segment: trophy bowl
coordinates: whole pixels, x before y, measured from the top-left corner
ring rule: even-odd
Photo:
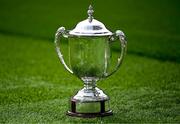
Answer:
[[[115,33],[110,32],[105,26],[104,24],[93,18],[93,9],[90,4],[88,11],[88,17],[86,20],[79,22],[73,30],[67,30],[63,27],[60,27],[57,31],[55,35],[55,44],[59,59],[64,66],[66,70],[77,77],[85,83],[83,89],[79,90],[76,95],[73,96],[70,101],[70,107],[67,115],[79,117],[101,117],[105,116],[112,115],[112,111],[109,105],[109,97],[100,89],[96,87],[96,82],[106,78],[113,74],[120,66],[126,52],[126,48],[127,42],[124,33],[118,29]],[[112,65],[111,49],[110,45],[119,41],[119,47],[121,48],[121,52],[119,52],[116,63],[116,65]],[[62,38],[66,38],[68,43],[68,62],[65,62],[61,48],[60,42]],[[112,70],[112,66],[114,66],[113,68]]]

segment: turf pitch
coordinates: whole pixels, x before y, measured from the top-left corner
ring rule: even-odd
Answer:
[[[58,27],[64,26],[68,29],[72,29],[76,23],[87,17],[86,11],[90,1],[81,0],[75,1],[65,0],[67,1],[58,0],[52,1],[44,0],[34,1],[36,0],[27,1],[17,0],[11,1],[1,0],[0,3],[0,123],[15,123],[77,123],[81,122],[88,123],[99,123],[136,122],[158,122],[162,123],[164,122],[175,123],[180,122],[180,43],[180,2],[177,0],[155,0],[147,1],[141,0],[137,1],[131,0],[93,1],[95,12],[95,18],[101,21],[111,30],[121,29],[126,33],[128,40],[128,51],[122,66],[116,74],[109,78],[98,83],[98,86],[102,88],[111,98],[111,108],[113,109],[114,115],[110,117],[89,119],[73,118],[66,116],[65,113],[68,108],[68,104],[69,98],[79,90],[82,86],[82,82],[67,73],[59,62],[55,50],[53,41],[55,32]],[[116,53],[116,46],[113,51]]]

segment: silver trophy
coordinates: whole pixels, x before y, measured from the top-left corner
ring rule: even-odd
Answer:
[[[126,52],[126,46],[127,42],[124,33],[118,29],[114,34],[106,28],[104,24],[97,20],[93,18],[93,9],[90,4],[88,11],[88,18],[78,23],[75,28],[71,30],[67,30],[63,27],[60,27],[57,31],[55,35],[55,44],[59,59],[64,66],[67,71],[76,76],[84,82],[84,86],[83,89],[79,90],[76,95],[71,98],[69,112],[68,110],[67,115],[79,117],[100,117],[105,116],[112,115],[112,111],[109,105],[109,97],[100,89],[96,87],[96,82],[106,78],[113,74],[120,66]],[[112,59],[111,44],[116,43],[114,42],[118,42],[121,50],[118,54],[115,65],[112,65]],[[65,62],[65,60],[62,51],[62,45],[59,44],[62,39],[66,39],[68,46],[68,56],[65,56],[69,59]]]

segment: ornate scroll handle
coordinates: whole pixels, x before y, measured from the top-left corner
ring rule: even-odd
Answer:
[[[127,42],[125,34],[120,30],[117,30],[114,35],[117,37],[118,37],[118,38],[120,42],[121,48],[121,53],[119,57],[118,56],[117,64],[115,68],[111,73],[106,76],[107,77],[111,75],[116,72],[122,63],[123,60],[126,53],[127,47]],[[113,35],[111,37],[113,42],[113,39],[114,41]]]
[[[60,27],[56,32],[55,37],[55,44],[56,50],[58,54],[58,56],[61,62],[64,66],[66,70],[68,70],[72,75],[73,73],[73,71],[67,66],[65,62],[62,54],[60,50],[60,38],[64,35],[66,35],[66,32],[64,27]]]

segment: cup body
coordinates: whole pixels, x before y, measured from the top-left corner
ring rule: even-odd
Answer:
[[[91,77],[99,79],[103,77],[107,72],[107,69],[109,65],[110,61],[110,50],[108,38],[107,36],[102,36],[104,37],[70,37],[68,38],[69,46],[69,62],[72,70],[74,74],[80,78]]]

